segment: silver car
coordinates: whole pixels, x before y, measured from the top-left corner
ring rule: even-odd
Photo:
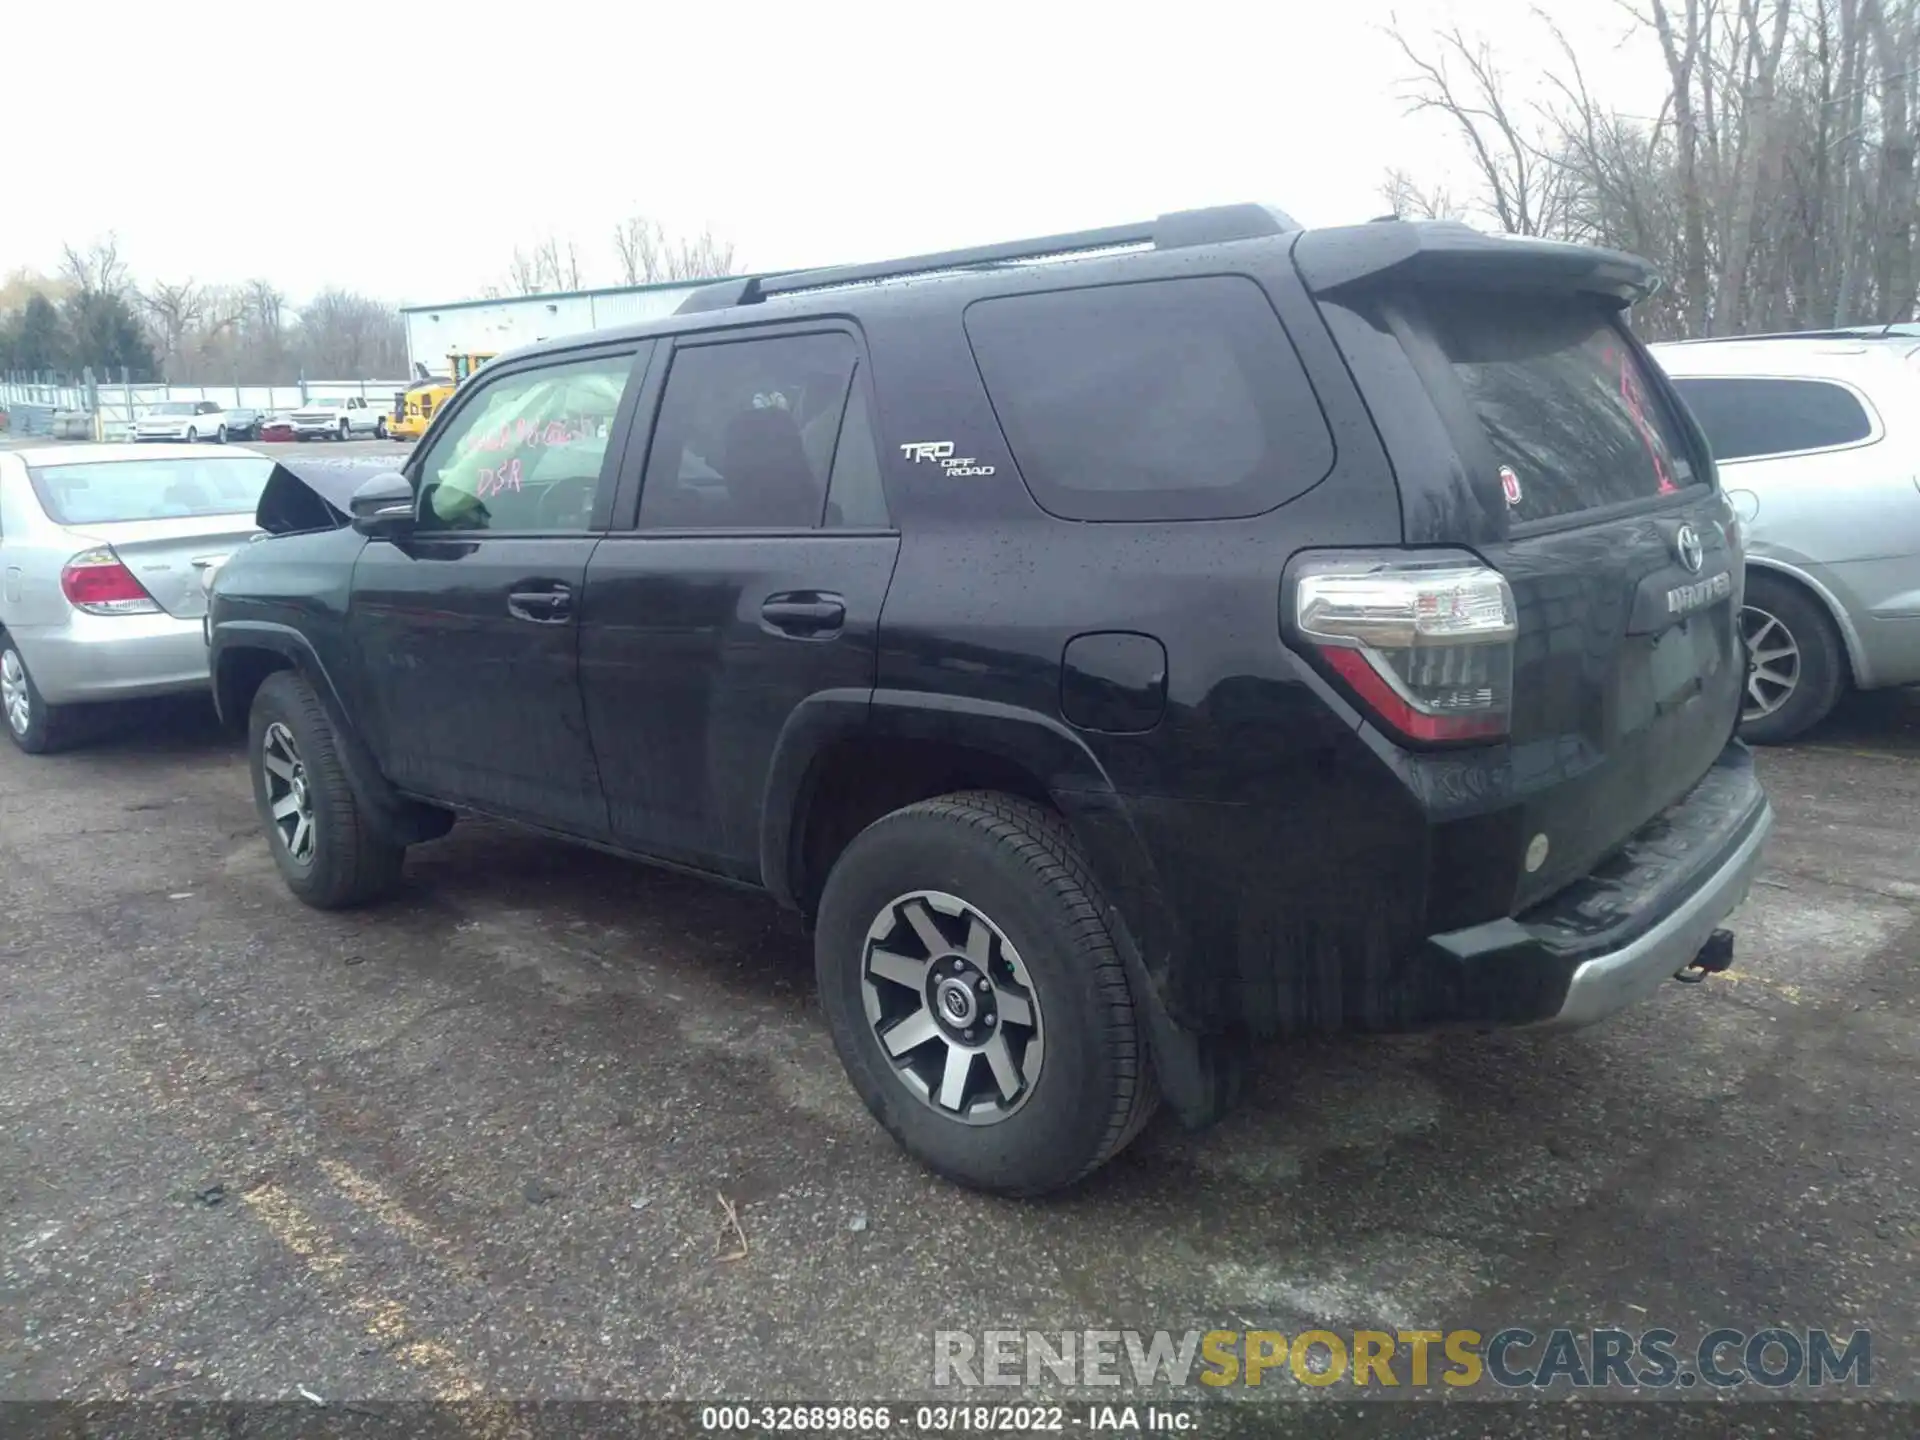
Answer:
[[[55,749],[71,730],[72,706],[206,689],[208,662],[201,621],[208,601],[203,577],[256,532],[254,510],[275,462],[235,446],[219,451],[182,445],[62,445],[0,453],[0,701],[13,742],[32,754]]]
[[[1743,626],[1748,646],[1747,694],[1741,733],[1761,743],[1788,740],[1825,718],[1844,691],[1920,683],[1920,343],[1912,336],[1840,333],[1732,338],[1655,346],[1654,352],[1698,420],[1715,454],[1722,483],[1746,530],[1748,567]]]

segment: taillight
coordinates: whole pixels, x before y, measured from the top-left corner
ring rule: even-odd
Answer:
[[[1374,717],[1406,740],[1434,743],[1495,739],[1507,733],[1511,699],[1514,643],[1517,635],[1513,595],[1504,577],[1466,555],[1401,559],[1364,555],[1322,555],[1303,560],[1294,567],[1292,628]]]
[[[109,546],[76,554],[61,571],[61,590],[73,607],[89,614],[114,615],[158,612],[160,607]]]

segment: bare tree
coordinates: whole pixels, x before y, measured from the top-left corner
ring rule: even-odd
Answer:
[[[1920,0],[1621,0],[1623,8],[1658,41],[1667,91],[1655,117],[1622,114],[1591,90],[1578,54],[1542,15],[1561,53],[1533,87],[1548,98],[1523,107],[1509,96],[1491,50],[1457,31],[1438,37],[1437,57],[1427,60],[1403,42],[1415,106],[1447,114],[1460,136],[1472,183],[1460,203],[1467,214],[1510,231],[1609,245],[1646,255],[1671,281],[1637,314],[1648,333],[1696,335],[1913,318],[1920,281],[1915,232],[1920,216],[1916,163],[1920,132]],[[1389,171],[1386,192],[1400,214],[1420,214],[1418,178]]]
[[[1434,111],[1448,118],[1462,134],[1484,188],[1485,203],[1503,231],[1527,235],[1551,234],[1564,222],[1567,197],[1560,172],[1543,153],[1544,135],[1531,119],[1508,103],[1505,78],[1486,42],[1470,43],[1459,29],[1436,34],[1433,58],[1422,55],[1397,27],[1389,32],[1415,72],[1403,94],[1412,111]]]
[[[95,240],[84,250],[70,244],[63,245],[61,273],[72,289],[82,295],[124,296],[130,288],[129,271],[119,254],[117,236],[111,233]]]
[[[622,284],[637,285],[720,277],[731,273],[735,264],[735,247],[732,242],[719,240],[708,227],[691,239],[670,239],[658,221],[638,213],[616,225],[613,238]]]
[[[160,358],[164,373],[173,378],[184,340],[188,333],[201,323],[204,313],[204,299],[201,289],[191,278],[177,283],[155,282],[140,294],[140,301],[160,346]]]
[[[1379,192],[1390,213],[1398,219],[1460,220],[1464,212],[1444,186],[1422,187],[1404,170],[1396,168],[1389,171]]]

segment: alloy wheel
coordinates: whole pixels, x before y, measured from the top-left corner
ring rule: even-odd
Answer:
[[[311,864],[315,849],[314,812],[309,776],[289,727],[277,721],[268,726],[263,738],[261,759],[272,826],[289,856],[299,865]]]
[[[949,1118],[971,1125],[991,1125],[1014,1114],[1031,1098],[1042,1067],[1043,1035],[1039,1001],[1028,968],[1002,930],[978,908],[942,891],[914,891],[886,904],[869,928],[860,972],[866,1017],[896,1076],[919,1100]]]
[[[15,735],[25,736],[32,723],[32,708],[26,673],[18,652],[10,648],[0,652],[0,705],[4,706],[8,722]]]
[[[1779,618],[1768,611],[1749,605],[1742,609],[1741,621],[1747,657],[1746,697],[1743,705],[1742,722],[1751,722],[1777,712],[1795,693],[1801,678],[1801,651],[1791,632]]]

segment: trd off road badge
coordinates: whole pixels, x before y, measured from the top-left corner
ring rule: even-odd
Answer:
[[[1506,503],[1510,508],[1520,503],[1522,496],[1521,484],[1517,473],[1509,466],[1502,465],[1498,472]]]
[[[904,457],[917,464],[930,462],[936,464],[947,477],[989,476],[995,473],[995,466],[978,464],[973,457],[955,458],[954,443],[949,442],[913,442],[900,445]]]

